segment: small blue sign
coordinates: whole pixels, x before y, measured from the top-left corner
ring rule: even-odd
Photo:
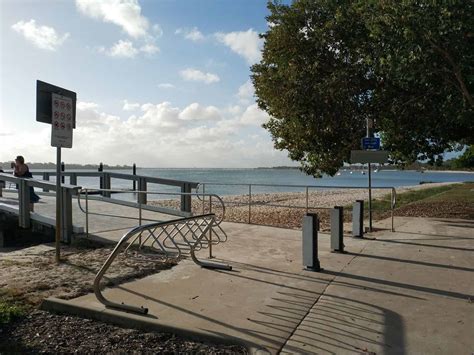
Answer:
[[[372,137],[365,137],[367,138],[362,138],[362,149],[367,150],[380,150],[380,138]]]

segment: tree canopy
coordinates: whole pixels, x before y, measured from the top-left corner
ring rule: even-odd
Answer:
[[[360,139],[365,136],[366,118],[372,118],[375,123],[375,133],[381,135],[384,149],[391,151],[391,159],[397,163],[408,163],[420,159],[436,160],[446,150],[460,149],[463,144],[474,144],[474,59],[473,2],[396,1],[294,0],[290,6],[274,1],[268,3],[270,14],[267,18],[269,30],[261,36],[265,39],[261,62],[252,66],[252,77],[259,107],[268,112],[271,118],[264,126],[271,134],[276,148],[288,150],[290,158],[301,162],[303,169],[309,174],[316,175],[323,173],[334,174],[349,158],[351,149],[360,149]]]

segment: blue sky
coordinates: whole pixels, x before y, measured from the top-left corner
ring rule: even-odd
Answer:
[[[262,43],[257,34],[267,30],[265,0],[242,0],[238,1],[200,0],[173,1],[169,0],[108,0],[44,1],[4,0],[0,2],[1,73],[0,100],[0,161],[6,161],[21,153],[29,161],[55,161],[55,150],[50,145],[50,125],[35,122],[35,91],[37,79],[75,91],[78,97],[77,128],[74,132],[74,145],[72,149],[63,149],[64,161],[74,163],[92,163],[100,161],[110,164],[128,164],[135,162],[141,166],[166,167],[248,167],[282,165],[292,165],[285,152],[274,151],[269,134],[261,126],[269,117],[256,107],[252,87],[249,81],[250,65],[259,60]]]

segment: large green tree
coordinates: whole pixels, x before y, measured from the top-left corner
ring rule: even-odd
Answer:
[[[301,162],[303,169],[310,174],[317,175],[322,172],[333,174],[349,159],[351,149],[358,149],[365,132],[366,118],[375,120],[375,132],[382,136],[384,148],[391,151],[391,157],[396,163],[412,162],[418,159],[434,160],[445,151],[474,142],[473,94],[474,82],[474,55],[473,51],[474,3],[467,1],[436,2],[432,1],[296,0],[289,5],[269,1],[268,31],[262,35],[265,41],[261,62],[252,66],[252,77],[259,107],[268,112],[271,118],[264,126],[271,133],[276,148],[288,150],[290,158]]]

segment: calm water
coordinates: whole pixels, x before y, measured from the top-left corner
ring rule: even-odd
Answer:
[[[146,168],[137,170],[137,174],[141,175],[197,182],[220,184],[224,183],[231,184],[261,184],[329,186],[333,187],[344,186],[367,186],[368,175],[362,175],[360,171],[341,171],[341,175],[332,177],[326,176],[316,179],[305,174],[296,169],[159,169]],[[382,171],[372,174],[372,187],[393,187],[417,185],[421,182],[451,182],[474,181],[474,174],[464,173],[455,173],[404,171]],[[248,186],[238,186],[206,185],[206,192],[222,195],[237,194],[248,194]],[[252,193],[294,191],[304,191],[305,188],[252,186]],[[153,184],[149,184],[148,191],[173,192],[179,192],[179,188]],[[78,178],[78,184],[84,187],[93,187],[98,188],[98,178],[83,178]],[[118,179],[112,179],[112,188],[123,189],[129,189],[133,186],[131,182]],[[122,173],[132,173],[128,170],[113,170]]]

